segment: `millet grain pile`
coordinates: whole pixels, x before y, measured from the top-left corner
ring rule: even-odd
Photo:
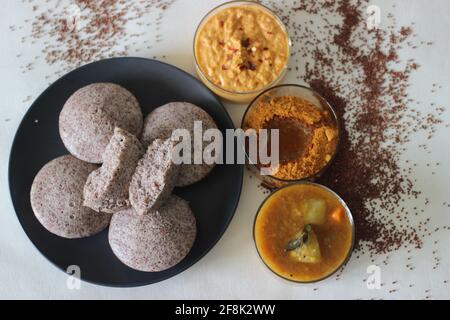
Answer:
[[[379,29],[368,30],[366,9],[369,3],[365,0],[308,0],[286,1],[262,1],[276,11],[288,27],[293,44],[291,66],[291,72],[296,72],[298,81],[305,82],[329,100],[343,122],[340,152],[334,164],[318,182],[326,185],[337,192],[348,204],[353,214],[357,230],[356,256],[364,252],[372,256],[386,253],[405,247],[421,248],[424,238],[432,235],[427,226],[431,220],[425,216],[425,208],[429,201],[421,195],[421,191],[416,189],[411,174],[415,164],[406,159],[406,164],[400,165],[406,145],[417,131],[431,139],[441,121],[439,117],[446,109],[431,104],[430,113],[425,114],[415,108],[419,103],[408,96],[411,74],[420,67],[413,59],[402,60],[398,57],[403,47],[415,48],[433,43],[416,40],[412,26],[398,27],[392,14]],[[407,204],[408,200],[423,202],[423,208],[410,209]],[[411,216],[419,216],[422,221],[412,220]],[[433,84],[434,90],[441,87],[437,84]],[[427,150],[427,145],[420,145],[423,150]]]

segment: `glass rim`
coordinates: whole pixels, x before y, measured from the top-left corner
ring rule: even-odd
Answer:
[[[301,181],[296,183],[290,184],[279,188],[269,194],[263,201],[258,208],[254,219],[252,232],[254,244],[257,252],[260,259],[267,268],[274,274],[278,277],[287,281],[299,284],[308,284],[320,282],[329,278],[335,274],[343,267],[347,264],[351,257],[355,247],[356,229],[353,216],[350,209],[346,203],[336,192],[329,188],[323,185],[314,182],[306,181]],[[277,193],[289,187],[297,186],[300,185],[305,185],[314,186],[322,189],[329,193],[338,200],[343,207],[345,211],[351,227],[351,244],[349,249],[344,260],[329,274],[317,279],[313,280],[306,281],[296,280],[290,279],[277,273],[266,263],[261,254],[258,248],[255,235],[256,223],[262,208],[263,208],[267,201],[271,198]]]
[[[270,88],[275,84],[279,82],[284,76],[289,64],[291,51],[292,42],[287,28],[279,16],[271,9],[266,5],[248,0],[231,0],[233,1],[228,1],[217,6],[210,10],[201,20],[197,27],[194,35],[193,48],[193,52],[195,63],[196,68],[203,78],[212,86],[228,94],[235,95],[254,95],[259,93]],[[279,75],[272,81],[270,83],[259,89],[251,91],[233,91],[222,87],[218,85],[211,80],[209,78],[202,69],[199,64],[196,52],[196,47],[197,39],[200,29],[203,25],[214,12],[226,6],[235,4],[238,5],[238,3],[242,3],[244,5],[252,5],[257,6],[263,9],[271,14],[277,21],[282,28],[288,40],[288,52],[287,59],[283,68]]]
[[[294,179],[283,179],[276,177],[272,175],[268,175],[265,177],[270,177],[272,179],[282,183],[296,183],[309,180],[315,179],[328,169],[334,162],[338,153],[341,142],[341,137],[342,133],[341,126],[341,122],[335,110],[328,100],[312,88],[303,85],[297,84],[281,84],[268,88],[259,94],[250,102],[245,111],[241,121],[241,128],[245,127],[244,126],[244,122],[248,113],[259,98],[273,90],[289,87],[298,88],[304,89],[310,92],[315,96],[319,97],[325,105],[331,112],[332,116],[337,128],[338,132],[337,138],[336,147],[330,159],[325,166],[315,173],[305,177]],[[244,144],[244,151],[248,160],[250,165],[256,169],[258,169],[257,165],[251,162],[250,158]]]

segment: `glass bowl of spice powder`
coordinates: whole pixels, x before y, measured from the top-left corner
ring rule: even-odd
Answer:
[[[201,21],[194,36],[194,54],[196,69],[201,81],[218,95],[230,101],[248,103],[264,90],[279,83],[285,75],[290,55],[290,49],[291,43],[287,29],[279,17],[267,7],[254,1],[231,1],[220,5],[208,13]]]
[[[244,146],[248,161],[248,166],[262,181],[264,186],[273,189],[285,186],[289,184],[304,181],[313,181],[320,177],[325,170],[332,164],[338,149],[340,138],[340,124],[336,113],[326,99],[310,88],[294,84],[286,84],[277,86],[264,91],[253,100],[248,107],[243,117],[241,127],[245,132],[254,131],[259,138],[262,130],[266,128],[268,136],[267,140],[258,139],[256,148],[258,152],[249,153],[256,144],[247,138]],[[278,129],[279,135],[278,144],[273,146],[278,146],[278,155],[279,161],[275,164],[264,164],[260,157],[261,143],[266,144],[263,154],[273,155],[272,151],[271,130]]]

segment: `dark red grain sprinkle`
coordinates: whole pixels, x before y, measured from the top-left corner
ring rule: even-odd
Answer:
[[[72,0],[70,6],[66,6],[58,1],[55,7],[36,6],[32,3],[42,3],[37,0],[28,0],[26,4],[30,4],[35,14],[33,19],[23,21],[31,26],[30,34],[22,38],[22,42],[43,43],[42,55],[46,63],[51,65],[56,64],[61,65],[62,70],[58,71],[57,75],[87,62],[112,57],[129,55],[128,46],[121,46],[133,39],[146,35],[146,33],[130,33],[126,27],[134,22],[139,25],[143,25],[147,15],[157,9],[164,11],[168,9],[176,0],[169,0],[125,1],[121,0]],[[158,32],[155,37],[155,42],[160,42],[162,37],[159,26],[162,18],[161,12],[154,22],[154,29]],[[80,12],[70,12],[77,8]],[[27,67],[28,72],[33,68]]]

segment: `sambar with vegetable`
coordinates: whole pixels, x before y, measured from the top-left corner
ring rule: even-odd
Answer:
[[[259,255],[267,266],[278,275],[286,279],[298,282],[313,282],[326,278],[342,266],[349,256],[353,246],[354,236],[354,227],[351,215],[344,203],[334,192],[320,185],[308,182],[304,182],[282,188],[270,195],[262,205],[255,220],[254,229],[254,238]]]

